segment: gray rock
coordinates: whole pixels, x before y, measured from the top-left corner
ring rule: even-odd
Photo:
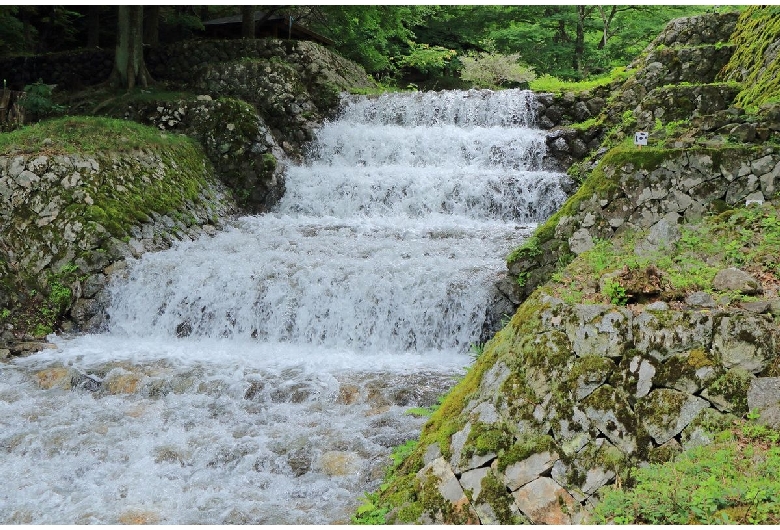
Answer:
[[[663,444],[678,434],[703,410],[709,407],[709,403],[703,399],[674,390],[661,388],[654,390],[637,405],[637,419],[657,444]]]
[[[780,377],[763,377],[752,380],[747,394],[748,409],[751,411],[757,410],[760,414],[759,421],[775,429],[780,428]]]
[[[484,467],[464,472],[460,478],[460,484],[464,491],[471,491],[471,499],[476,501],[479,497],[482,487],[482,480],[490,473],[491,469],[490,467]]]
[[[571,344],[571,349],[577,356],[596,355],[611,357],[618,357],[622,356],[631,338],[631,325],[632,317],[631,312],[622,308],[601,305],[579,304],[574,307],[574,314],[565,323],[566,334]]]
[[[745,206],[758,205],[762,205],[764,202],[764,194],[760,191],[756,191],[749,194],[745,197]]]
[[[773,337],[771,320],[768,315],[756,315],[744,313],[737,313],[721,317],[719,324],[715,326],[712,345],[712,349],[726,369],[737,367],[756,374],[764,370],[775,356],[775,346]]]
[[[441,457],[441,451],[438,443],[434,443],[427,447],[423,457],[423,462],[425,466],[434,460]]]
[[[713,319],[709,313],[696,311],[688,312],[669,311],[664,313],[649,312],[645,311],[634,318],[632,335],[636,349],[659,360],[663,361],[675,354],[698,348],[706,350],[710,348],[712,339]]]
[[[715,302],[711,295],[703,291],[698,291],[688,295],[685,299],[685,303],[690,306],[695,307],[706,307],[708,308],[715,307]]]
[[[594,241],[587,229],[583,228],[577,230],[568,241],[570,250],[575,254],[580,254],[594,248]]]
[[[671,213],[661,219],[651,227],[646,238],[638,243],[635,250],[638,255],[646,255],[670,248],[680,238],[681,234],[678,222],[679,215],[676,213]]]
[[[567,491],[550,478],[546,477],[541,477],[524,486],[513,493],[517,507],[535,524],[567,525],[572,523],[571,514],[575,512],[577,503]]]
[[[466,496],[450,466],[443,458],[438,458],[422,468],[417,474],[417,478],[424,483],[429,474],[438,479],[437,489],[444,499],[454,504],[461,504],[468,503]]]
[[[501,524],[501,522],[490,505],[486,503],[482,503],[474,506],[474,510],[479,518],[480,524],[485,525],[496,525]],[[515,515],[517,512],[517,508],[513,504],[510,508]]]
[[[472,412],[476,417],[476,421],[478,421],[487,424],[492,424],[498,422],[500,418],[494,406],[488,402],[481,402]]]
[[[669,309],[669,305],[665,302],[661,301],[656,301],[645,306],[645,311],[665,311]]]
[[[635,393],[635,397],[640,398],[646,396],[651,391],[653,378],[656,373],[656,368],[646,359],[634,358],[630,364],[630,368],[632,371],[637,373],[637,388]],[[635,368],[635,362],[638,362],[638,367]]]
[[[507,467],[504,473],[504,482],[511,491],[514,491],[537,478],[545,472],[552,468],[553,464],[558,458],[557,453],[544,452],[535,454],[519,462],[514,463]]]
[[[612,387],[608,385],[604,385],[582,402],[581,407],[593,425],[613,444],[625,453],[632,454],[636,449],[636,417],[622,389]]]
[[[451,448],[451,456],[450,463],[456,471],[460,472],[460,463],[464,446],[472,427],[470,422],[465,425],[463,429],[452,436],[450,450]]]
[[[739,291],[740,293],[750,295],[762,292],[760,284],[756,279],[749,274],[737,268],[730,268],[719,271],[716,275],[713,281],[713,286],[716,290],[725,291]]]
[[[770,301],[766,300],[757,300],[759,301],[747,302],[741,303],[740,306],[747,311],[758,314],[766,313],[770,312]]]

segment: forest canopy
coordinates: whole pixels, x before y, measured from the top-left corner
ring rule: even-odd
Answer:
[[[429,88],[448,88],[470,84],[509,86],[526,81],[532,76],[549,75],[568,80],[585,79],[627,64],[654,38],[669,20],[707,11],[733,9],[721,6],[619,5],[331,5],[306,6],[262,5],[254,8],[269,15],[282,16],[308,28],[333,41],[336,51],[360,64],[378,80],[387,85],[404,86],[418,83]],[[0,5],[0,55],[39,54],[88,47],[113,48],[117,37],[117,6],[18,6]],[[204,21],[248,12],[247,6],[149,6],[144,9],[144,44],[148,46],[162,45],[180,40],[204,37]]]

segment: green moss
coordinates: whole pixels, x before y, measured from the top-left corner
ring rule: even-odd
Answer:
[[[481,484],[482,488],[479,497],[475,500],[478,504],[487,503],[492,509],[496,516],[497,520],[504,524],[527,524],[530,522],[520,514],[515,506],[513,497],[505,485],[493,473],[489,473],[483,479]]]
[[[118,153],[135,151],[140,149],[173,148],[189,142],[184,136],[162,133],[156,129],[128,121],[97,117],[73,116],[43,121],[0,136],[0,154],[93,154],[105,152],[114,152]]]
[[[687,357],[687,364],[693,368],[697,370],[701,368],[715,365],[715,363],[710,357],[704,349],[698,348],[690,351]]]
[[[707,389],[708,393],[714,396],[720,396],[733,406],[729,412],[739,415],[744,414],[748,412],[747,399],[747,395],[750,384],[754,377],[751,373],[739,368],[733,368],[718,378],[709,385]]]
[[[425,479],[420,490],[420,501],[423,508],[423,512],[432,517],[435,521],[440,520],[445,524],[467,524],[475,522],[470,516],[468,504],[464,505],[457,505],[450,502],[445,499],[438,490],[439,480],[434,476],[429,474]]]
[[[773,6],[750,6],[743,11],[738,20],[737,25],[731,39],[736,48],[729,61],[720,74],[723,79],[740,81],[745,88],[736,98],[737,105],[752,111],[764,103],[777,100],[780,95],[780,57],[776,53],[771,61],[767,61],[766,50],[780,38],[780,10]]]
[[[510,445],[512,441],[512,435],[503,428],[479,422],[475,422],[472,426],[464,446],[464,450],[468,456],[469,453],[482,456],[492,453],[497,454],[507,449]]]
[[[554,440],[550,436],[541,434],[523,433],[518,439],[506,452],[499,456],[497,460],[497,470],[502,473],[511,465],[524,460],[535,454],[547,451],[552,453],[556,451],[556,446]]]

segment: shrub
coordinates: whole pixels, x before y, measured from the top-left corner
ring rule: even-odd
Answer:
[[[532,68],[519,63],[520,54],[503,55],[498,53],[481,52],[475,55],[460,57],[462,65],[461,78],[478,86],[488,88],[510,87],[526,84],[535,79],[535,74]]]

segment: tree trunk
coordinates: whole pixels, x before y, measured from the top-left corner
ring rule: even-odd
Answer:
[[[255,39],[255,25],[254,16],[255,6],[250,6],[244,5],[241,7],[242,23],[242,35],[241,35],[243,39]]]
[[[603,31],[602,32],[602,37],[598,44],[597,49],[601,50],[605,49],[607,42],[611,36],[610,27],[614,17],[619,10],[618,7],[613,5],[610,10],[609,15],[604,11],[603,6],[597,6],[599,12],[602,20]]]
[[[146,88],[152,80],[146,67],[143,54],[143,6],[118,6],[118,29],[114,68],[110,80],[110,84],[115,87],[131,89],[138,85]]]
[[[585,49],[585,18],[587,17],[586,6],[578,5],[577,7],[577,22],[574,46],[574,53],[572,63],[572,68],[576,71],[581,71],[583,58]]]
[[[157,46],[159,43],[159,29],[160,7],[159,5],[152,5],[147,7],[147,13],[144,20],[144,43],[153,46]]]
[[[92,48],[99,47],[100,29],[100,16],[101,6],[93,6],[88,7],[87,33],[88,31],[87,40],[87,47]]]

